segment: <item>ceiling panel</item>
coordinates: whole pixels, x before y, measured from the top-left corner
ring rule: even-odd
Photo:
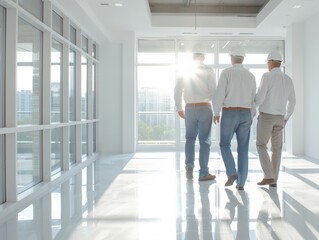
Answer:
[[[152,14],[168,14],[187,15],[196,13],[197,14],[211,16],[250,16],[255,17],[261,10],[270,0],[149,0],[149,6]]]

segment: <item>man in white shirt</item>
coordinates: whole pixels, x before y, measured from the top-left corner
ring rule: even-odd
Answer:
[[[282,61],[282,55],[275,51],[268,54],[267,61],[269,72],[263,74],[261,82],[255,100],[256,107],[259,107],[259,113],[257,125],[257,138],[256,143],[262,169],[264,173],[264,177],[262,181],[257,183],[259,185],[269,185],[276,188],[280,168],[283,138],[283,130],[286,123],[294,110],[296,100],[294,88],[292,80],[289,76],[282,72],[280,68]],[[267,150],[267,145],[270,139],[271,141],[271,159],[269,156]]]
[[[190,180],[193,179],[193,173],[195,154],[195,142],[198,135],[200,145],[199,156],[199,163],[200,167],[199,174],[199,181],[214,180],[216,176],[209,173],[208,164],[210,151],[212,118],[213,118],[211,105],[212,95],[216,87],[216,81],[214,71],[209,67],[204,65],[205,54],[203,50],[193,52],[194,67],[193,71],[189,71],[188,74],[180,75],[177,79],[174,91],[174,96],[176,108],[178,113],[181,118],[185,119],[186,138],[185,149],[186,178]],[[182,101],[182,95],[186,105],[185,106],[185,111],[183,110]]]
[[[218,123],[220,118],[220,112],[222,111],[220,134],[220,147],[221,153],[225,166],[228,179],[224,186],[231,186],[236,179],[237,181],[236,189],[240,190],[244,190],[244,186],[248,175],[248,152],[250,135],[250,131],[254,109],[253,104],[256,91],[256,83],[254,75],[242,66],[245,55],[244,49],[240,47],[233,47],[230,54],[232,66],[222,71],[219,80],[218,85],[213,98],[214,116],[214,124]],[[238,156],[237,163],[238,171],[236,170],[236,166],[231,149],[231,141],[234,135],[236,133],[237,143],[237,150]]]

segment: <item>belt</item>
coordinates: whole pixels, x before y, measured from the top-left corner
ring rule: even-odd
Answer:
[[[238,107],[223,107],[223,110],[227,110],[225,111],[230,110],[250,110],[250,108]]]
[[[187,107],[202,106],[211,106],[211,104],[207,102],[201,102],[197,103],[187,103],[186,106]]]

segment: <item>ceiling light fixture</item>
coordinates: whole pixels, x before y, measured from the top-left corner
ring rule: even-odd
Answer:
[[[293,7],[294,9],[298,9],[302,7],[301,5],[294,5]]]
[[[114,5],[117,7],[123,7],[123,4],[121,3],[115,3]]]

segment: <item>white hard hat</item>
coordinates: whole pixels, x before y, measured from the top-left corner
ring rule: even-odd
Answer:
[[[245,57],[245,51],[242,47],[238,46],[234,47],[232,47],[230,53],[231,56],[234,56]]]
[[[193,54],[204,55],[205,55],[206,51],[205,53],[205,49],[203,45],[201,44],[196,44],[193,48]]]
[[[279,61],[283,61],[283,57],[282,56],[279,52],[275,51],[271,51],[268,55],[266,62],[267,61],[272,60]]]

